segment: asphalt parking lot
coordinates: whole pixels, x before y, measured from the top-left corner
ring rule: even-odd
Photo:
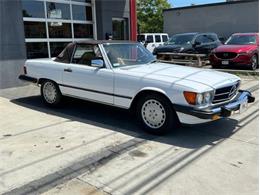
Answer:
[[[6,89],[0,91],[0,179],[0,194],[130,194],[157,194],[170,195],[174,194],[223,195],[251,195],[258,194],[258,165],[259,141],[258,79],[244,77],[242,85],[242,89],[250,89],[256,97],[256,102],[249,106],[248,110],[240,115],[235,115],[229,119],[225,119],[206,124],[182,127],[177,131],[164,136],[154,136],[144,133],[134,121],[134,117],[126,111],[92,103],[70,99],[66,99],[63,107],[58,109],[51,109],[44,106],[39,96],[39,88],[32,86]]]

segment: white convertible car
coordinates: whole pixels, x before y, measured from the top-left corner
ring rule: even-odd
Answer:
[[[60,55],[53,59],[41,59],[27,60],[24,69],[24,73],[18,77],[22,80],[29,81],[41,86],[41,95],[43,100],[47,105],[54,106],[58,105],[61,101],[63,96],[68,96],[101,103],[126,109],[132,109],[136,111],[137,117],[147,131],[156,134],[161,134],[173,129],[179,122],[191,124],[205,122],[218,119],[224,117],[228,117],[235,111],[239,112],[243,111],[248,103],[254,102],[254,98],[250,92],[239,90],[240,82],[240,78],[230,74],[209,70],[187,67],[164,63],[160,63],[156,61],[153,55],[140,44],[135,42],[98,41],[72,42],[64,49]]]

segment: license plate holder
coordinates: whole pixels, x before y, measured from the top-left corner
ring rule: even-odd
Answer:
[[[229,61],[222,61],[222,65],[229,65]]]

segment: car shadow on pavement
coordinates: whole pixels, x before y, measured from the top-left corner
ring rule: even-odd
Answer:
[[[178,147],[187,148],[179,158],[173,158],[168,162],[162,163],[155,169],[153,174],[149,175],[143,180],[139,182],[129,190],[127,194],[134,194],[139,189],[149,184],[154,178],[158,177],[167,172],[168,176],[157,181],[158,185],[164,181],[169,177],[175,174],[223,142],[233,134],[240,130],[243,126],[239,125],[237,120],[231,119],[221,120],[206,124],[189,126],[181,126],[178,130],[163,136],[155,136],[145,133],[136,123],[134,117],[129,111],[84,101],[66,98],[64,102],[64,106],[56,109],[46,107],[42,102],[40,96],[33,96],[10,100],[12,103],[37,111],[52,115],[58,116],[69,120],[76,121],[108,129],[117,132],[134,137],[129,140],[118,145],[112,145],[108,148],[101,149],[90,155],[86,155],[80,159],[76,159],[72,164],[58,171],[54,172],[16,188],[5,194],[25,194],[43,193],[59,185],[86,173],[91,173],[93,165],[95,170],[121,155],[145,143],[150,140],[157,142],[168,144],[173,146],[161,152],[139,165],[130,170],[126,170],[117,177],[111,179],[107,185],[119,180],[132,172],[143,175],[146,169],[139,169],[153,160],[162,158],[166,154],[169,156],[179,150]],[[8,171],[10,173],[21,168],[31,166],[39,162],[54,157],[51,155],[29,163]],[[29,130],[23,133],[42,130],[41,128]],[[62,154],[72,150],[75,148],[70,148],[61,152]],[[147,195],[155,186],[147,189]],[[250,116],[246,116],[242,120],[246,120]],[[119,185],[115,190],[121,189]],[[127,185],[123,183],[121,187]],[[60,155],[56,152],[55,156]]]
[[[57,116],[71,120],[85,123],[108,129],[125,134],[130,136],[147,140],[152,140],[180,147],[195,149],[206,145],[210,145],[217,141],[230,136],[236,132],[237,130],[238,121],[233,119],[224,119],[204,124],[194,125],[187,126],[183,125],[176,130],[163,136],[157,136],[151,135],[143,131],[137,123],[133,114],[127,110],[121,109],[99,104],[71,98],[65,98],[62,106],[58,108],[49,108],[43,104],[40,96],[33,96],[31,97],[27,97],[11,100],[12,103],[34,110]]]

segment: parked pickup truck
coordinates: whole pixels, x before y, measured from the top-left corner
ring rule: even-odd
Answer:
[[[39,59],[27,60],[24,67],[24,74],[19,76],[20,79],[34,83],[41,87],[41,95],[44,102],[50,106],[57,106],[61,101],[63,96],[69,96],[122,108],[135,110],[138,118],[145,130],[155,134],[161,134],[174,129],[179,122],[192,124],[210,121],[219,119],[223,117],[229,117],[235,111],[243,111],[247,104],[254,101],[254,97],[247,91],[239,90],[240,82],[240,78],[234,75],[208,70],[157,62],[152,54],[139,43],[134,42],[98,41],[72,42],[54,59]]]

